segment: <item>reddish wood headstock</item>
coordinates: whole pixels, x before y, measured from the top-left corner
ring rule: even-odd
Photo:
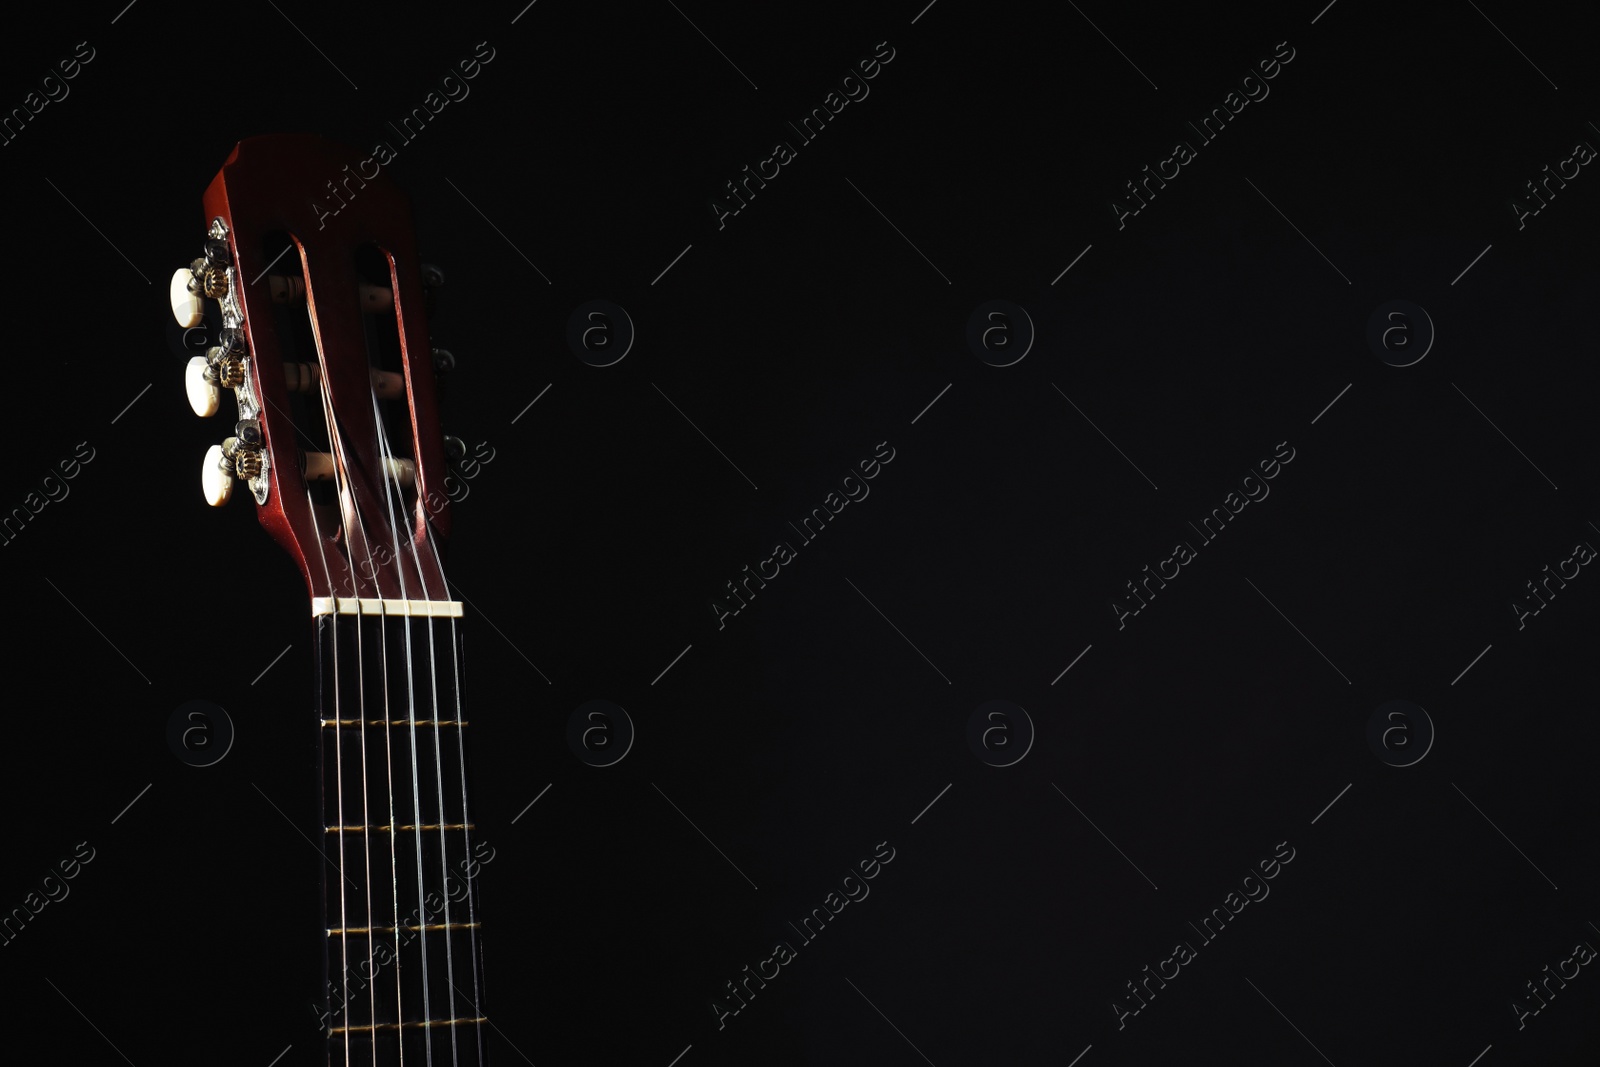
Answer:
[[[302,568],[311,596],[448,600],[437,549],[450,532],[445,461],[436,408],[435,367],[424,307],[424,282],[406,197],[369,158],[310,134],[253,137],[238,144],[204,194],[210,260],[195,262],[189,293],[216,298],[222,314],[221,342],[208,353],[209,366],[190,368],[213,389],[234,387],[241,423],[219,467],[249,485],[264,525]],[[175,278],[173,300],[182,323],[180,280]]]

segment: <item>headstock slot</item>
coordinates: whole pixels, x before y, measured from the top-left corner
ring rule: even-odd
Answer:
[[[370,368],[379,374],[404,375],[404,355],[401,342],[401,321],[392,304],[388,307],[374,306],[364,293],[359,302]],[[412,459],[411,413],[408,396],[402,391],[383,400],[385,393],[377,389],[375,381],[375,390],[380,397],[378,411],[387,441],[395,457]],[[376,244],[365,244],[354,250],[354,262],[357,275],[368,289],[392,290],[394,265],[390,255]]]
[[[397,267],[391,255],[374,241],[358,245],[351,253],[351,263],[358,290],[353,306],[359,320],[376,403],[372,405],[373,428],[385,477],[377,494],[382,510],[376,520],[396,525],[398,533],[420,533],[409,548],[414,554],[432,550],[420,540],[428,535],[425,524],[412,525],[419,511],[416,478],[407,478],[393,468],[404,467],[415,470],[413,423],[408,394],[404,387],[385,389],[385,385],[404,382],[406,355],[403,339],[404,320],[392,296],[399,283]],[[406,595],[416,597],[422,595],[413,587]]]
[[[271,324],[277,338],[281,361],[287,367],[319,364],[316,339],[304,297],[307,285],[298,242],[288,231],[274,230],[260,236],[262,261],[272,264],[268,274],[259,277],[255,284],[268,289]],[[293,434],[295,447],[303,457],[298,469],[303,470],[305,453],[328,453],[332,446],[318,380],[303,388],[289,388],[284,416]],[[337,490],[332,480],[308,480],[307,487],[313,505],[317,508],[319,525],[333,542],[338,530]],[[297,288],[299,299],[283,299]]]

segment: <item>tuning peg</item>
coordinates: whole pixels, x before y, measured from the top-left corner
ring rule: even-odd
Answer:
[[[250,479],[262,474],[262,455],[258,448],[247,445],[238,437],[229,437],[219,446],[213,446],[208,450],[202,469],[202,488],[207,502],[213,506],[223,506],[231,498],[235,478]],[[253,427],[258,436],[260,428],[251,420],[242,420],[239,428]]]
[[[194,274],[189,268],[180,268],[172,277],[169,289],[169,296],[173,314],[179,326],[186,329],[199,325],[203,318],[203,309],[199,295],[193,290]]]
[[[217,371],[205,356],[195,356],[188,361],[185,373],[185,384],[189,403],[196,414],[201,417],[215,416],[219,406],[220,394]]]
[[[181,268],[174,273],[169,286],[169,297],[175,318],[180,326],[186,329],[199,325],[203,317],[201,297],[220,298],[228,291],[227,265],[215,263],[203,257],[196,260],[187,268]]]
[[[463,439],[453,435],[446,435],[442,437],[443,450],[447,460],[453,463],[464,459],[467,454],[467,446]]]
[[[431,352],[433,364],[437,374],[447,375],[456,369],[456,359],[449,350],[441,348],[433,348]]]
[[[202,467],[202,490],[207,503],[215,508],[224,505],[231,499],[234,482],[233,462],[225,456],[221,446],[212,445],[207,451]]]

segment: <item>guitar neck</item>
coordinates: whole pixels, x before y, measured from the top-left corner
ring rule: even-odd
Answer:
[[[472,825],[468,799],[461,670],[460,605],[441,602],[318,599],[315,615],[325,849],[326,1009],[323,1015],[331,1065],[422,1063],[481,1064],[485,1063],[477,873],[495,854]]]
[[[325,867],[326,997],[319,1006],[331,1066],[485,1062],[477,873],[495,854],[477,835],[469,813],[461,677],[460,604],[445,600],[442,552],[451,532],[445,444],[436,401],[438,381],[455,362],[430,336],[431,295],[445,281],[442,270],[421,263],[406,195],[384,174],[361,179],[361,196],[330,214],[315,200],[331,175],[360,166],[360,154],[318,136],[291,134],[245,138],[236,145],[204,193],[204,254],[175,272],[168,292],[178,328],[209,340],[185,368],[185,389],[196,416],[216,416],[229,390],[238,421],[201,463],[202,489],[208,504],[226,506],[238,484],[255,503],[261,523],[298,565],[312,599],[316,631]]]

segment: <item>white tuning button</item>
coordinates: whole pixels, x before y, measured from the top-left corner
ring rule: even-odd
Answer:
[[[215,415],[218,410],[220,398],[220,387],[206,378],[206,373],[209,368],[208,360],[203,356],[195,356],[189,360],[185,373],[185,383],[188,400],[197,416],[208,417]]]
[[[202,489],[207,503],[215,507],[227,504],[233,492],[234,478],[224,467],[225,460],[221,446],[213,445],[207,450],[202,470]]]
[[[189,288],[195,277],[189,268],[181,268],[174,273],[170,284],[169,293],[173,314],[179,326],[186,329],[199,325],[203,318],[201,297]]]

